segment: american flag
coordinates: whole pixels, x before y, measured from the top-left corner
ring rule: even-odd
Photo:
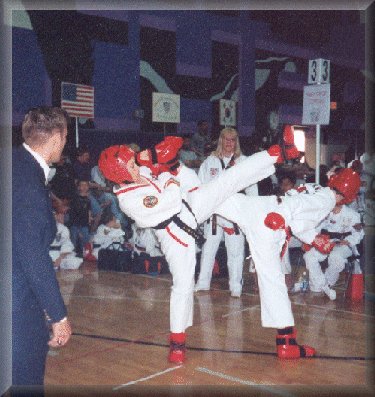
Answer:
[[[70,83],[62,82],[61,89],[61,107],[66,110],[71,117],[94,118],[94,87],[80,84],[74,84]]]

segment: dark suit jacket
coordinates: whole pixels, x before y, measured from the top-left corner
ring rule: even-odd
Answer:
[[[49,255],[49,247],[56,234],[56,223],[52,211],[51,201],[42,168],[34,158],[22,145],[21,147],[13,149],[12,170],[12,256],[12,290],[13,360],[16,360],[13,370],[19,385],[23,382],[34,382],[33,378],[40,378],[40,373],[31,379],[17,374],[20,370],[17,366],[19,360],[27,359],[27,354],[31,360],[40,362],[40,372],[44,369],[43,365],[48,348],[47,343],[49,336],[45,321],[44,309],[54,323],[66,316],[67,312],[62,298],[51,259]],[[29,353],[30,346],[35,345],[35,350]],[[43,354],[38,356],[38,350],[43,350]],[[31,363],[31,368],[38,365]]]

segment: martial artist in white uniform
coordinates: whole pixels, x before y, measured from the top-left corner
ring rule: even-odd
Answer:
[[[333,250],[327,255],[320,252],[314,248],[312,248],[304,254],[304,258],[309,275],[310,290],[314,292],[325,292],[332,300],[336,298],[336,292],[329,288],[335,285],[339,277],[340,272],[344,270],[348,258],[353,255],[358,255],[357,246],[364,237],[364,232],[361,226],[360,214],[346,205],[337,205],[329,214],[319,226],[322,234],[329,233],[335,233],[331,235],[331,241],[335,243]],[[321,268],[321,264],[328,256],[328,266],[324,274]]]
[[[224,239],[227,252],[227,263],[229,278],[229,289],[233,297],[240,297],[242,292],[242,278],[245,253],[245,238],[242,232],[237,225],[215,214],[211,218],[204,223],[204,236],[206,240],[202,248],[199,277],[194,291],[205,290],[209,290],[211,281],[215,258],[217,252],[221,241]],[[206,183],[216,178],[226,169],[245,160],[247,157],[242,155],[237,131],[232,128],[224,128],[220,134],[216,151],[211,154],[202,164],[198,173],[199,178],[202,183]],[[258,189],[256,183],[244,189],[244,193],[253,196],[258,196]]]
[[[196,231],[198,225],[210,217],[218,206],[231,196],[275,172],[274,163],[282,161],[283,156],[279,146],[274,146],[266,151],[255,154],[225,171],[214,180],[198,187],[193,187],[186,193],[180,188],[179,183],[172,175],[166,172],[153,179],[142,175],[135,161],[134,152],[124,145],[109,147],[102,152],[98,162],[104,177],[120,185],[113,190],[119,199],[121,209],[141,227],[154,227],[163,252],[168,262],[173,279],[173,283],[170,302],[170,312],[171,342],[169,358],[170,362],[181,363],[185,358],[185,329],[192,325],[193,313],[193,295],[195,264],[195,240],[199,238]],[[161,163],[160,158],[166,163],[170,157],[171,149],[179,137],[166,137],[164,141],[155,146],[152,157],[156,158],[157,163]],[[287,158],[294,158],[300,154],[293,144],[293,134],[291,129],[287,135],[289,143],[284,132],[285,154]],[[138,163],[141,157],[137,156]]]
[[[249,244],[258,277],[261,306],[261,318],[263,327],[282,328],[294,326],[294,321],[284,275],[282,271],[280,253],[287,237],[286,230],[289,226],[294,236],[306,243],[311,244],[314,240],[317,234],[315,227],[335,206],[335,195],[331,189],[316,186],[314,194],[278,197],[274,196],[250,197],[238,194],[230,198],[215,211],[238,223],[244,233]],[[272,230],[265,225],[266,215],[273,212],[280,214],[285,219],[285,230]]]
[[[165,173],[161,174],[157,180],[146,180],[142,183],[126,186],[113,190],[119,199],[121,209],[141,227],[154,227],[178,214],[180,219],[190,227],[194,229],[212,214],[214,210],[218,205],[236,192],[241,190],[274,172],[275,157],[271,157],[267,152],[262,152],[249,157],[237,166],[229,169],[218,178],[213,181],[187,193],[183,193],[171,174]],[[173,221],[165,227],[155,231],[173,276],[173,284],[170,303],[171,309],[171,332],[176,333],[184,332],[186,328],[192,325],[194,276],[196,259],[195,241],[193,237],[179,227]],[[186,201],[191,210],[183,203],[182,198]]]
[[[56,236],[50,247],[49,254],[54,263],[55,269],[78,269],[82,263],[83,259],[76,256],[73,243],[71,242],[69,229],[63,224],[64,214],[60,213],[56,213],[55,216],[56,220],[57,230]]]
[[[114,215],[110,214],[111,219],[108,222],[100,224],[93,238],[93,250],[92,254],[98,259],[99,250],[108,248],[114,243],[118,245],[116,249],[120,250],[125,240],[125,233],[121,227],[121,225]]]
[[[239,164],[227,170],[214,180],[204,185],[194,186],[186,192],[186,187],[180,188],[179,183],[172,174],[165,172],[153,179],[149,179],[149,172],[143,168],[139,169],[128,149],[109,148],[103,152],[99,161],[99,165],[103,173],[108,179],[121,180],[121,176],[116,176],[116,165],[118,172],[122,172],[122,164],[126,164],[126,170],[131,175],[126,177],[134,183],[124,184],[114,190],[119,200],[120,208],[142,228],[153,227],[157,236],[173,277],[173,283],[170,302],[170,327],[172,335],[181,335],[185,338],[185,329],[193,324],[193,299],[194,277],[196,261],[196,241],[193,235],[198,225],[210,217],[216,208],[230,196],[275,172],[274,163],[279,159],[278,155],[270,155],[267,151],[258,153],[246,159]],[[118,154],[119,149],[124,151],[124,157]],[[111,161],[112,157],[116,158],[113,165]],[[177,225],[181,220],[183,224]]]
[[[157,257],[163,255],[160,249],[160,245],[155,234],[154,229],[150,228],[140,228],[133,222],[132,227],[133,234],[131,238],[129,239],[129,243],[132,245],[134,252],[138,254],[138,255],[142,253],[146,253],[152,257]]]

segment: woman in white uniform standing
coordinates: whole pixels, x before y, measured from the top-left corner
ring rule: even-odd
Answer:
[[[229,276],[229,287],[232,297],[240,297],[242,292],[242,277],[245,252],[245,238],[242,232],[236,224],[215,214],[204,223],[204,236],[206,240],[202,248],[199,277],[195,287],[195,291],[206,290],[210,289],[213,268],[216,254],[218,250],[221,240],[224,238],[227,255],[227,264]],[[246,157],[241,152],[238,133],[234,128],[226,127],[221,131],[216,149],[202,164],[199,170],[198,175],[202,183],[206,183],[216,178],[225,170],[243,161]],[[251,196],[257,196],[258,192],[257,183],[245,188],[244,193]]]

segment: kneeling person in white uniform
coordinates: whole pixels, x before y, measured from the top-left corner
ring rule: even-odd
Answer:
[[[310,290],[314,292],[324,292],[332,300],[336,299],[336,291],[332,288],[336,283],[340,274],[344,269],[349,257],[359,254],[356,246],[360,243],[364,236],[364,232],[361,223],[360,214],[342,203],[336,205],[325,220],[319,225],[321,230],[320,233],[329,236],[330,241],[334,244],[332,251],[327,254],[319,252],[316,248],[312,247],[308,248],[304,255],[306,266],[309,271],[309,276]],[[321,262],[328,258],[328,266],[324,273],[321,267]]]

